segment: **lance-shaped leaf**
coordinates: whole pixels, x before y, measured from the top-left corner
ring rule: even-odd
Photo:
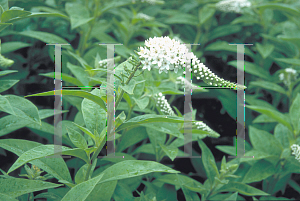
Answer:
[[[100,174],[100,175],[91,179],[81,183],[72,188],[63,198],[62,201],[77,200],[83,201],[86,200],[86,199],[96,186],[103,176],[103,174]]]
[[[170,116],[164,115],[146,114],[147,115],[143,115],[136,117],[135,117],[125,122],[121,125],[120,125],[116,131],[117,132],[126,128],[131,128],[136,127],[142,124],[149,123],[160,122],[179,123],[183,123],[188,121],[184,121],[184,118],[180,117]]]
[[[0,193],[2,193],[15,198],[24,194],[42,190],[51,188],[55,188],[63,185],[56,184],[49,182],[42,181],[38,180],[32,180],[17,178],[13,178],[1,179],[0,177],[0,184],[1,188],[0,189]]]
[[[65,162],[61,157],[56,157],[58,158],[40,158],[40,159],[29,162],[30,163],[42,169],[53,176],[59,180],[65,180],[69,182],[73,182],[72,181],[68,167]],[[20,156],[25,152],[31,149],[42,145],[43,144],[37,142],[25,140],[17,139],[2,139],[4,140],[0,140],[0,147],[17,155],[18,156]]]
[[[26,163],[27,163],[33,160],[42,158],[47,156],[51,156],[55,154],[68,155],[74,156],[79,158],[83,160],[87,163],[89,163],[89,158],[84,150],[80,149],[72,149],[64,146],[54,145],[42,145],[37,147],[36,147],[27,151],[23,153],[11,167],[8,172],[9,173],[13,171]]]
[[[106,105],[102,98],[101,98],[98,96],[92,94],[88,92],[79,90],[55,90],[51,91],[35,94],[25,96],[25,97],[34,96],[52,96],[56,94],[60,94],[61,91],[62,95],[76,96],[86,98],[98,104],[102,108],[106,110]]]
[[[67,128],[67,129],[71,142],[77,147],[81,149],[87,149],[88,147],[87,143],[85,139],[82,134],[75,130],[70,127]]]
[[[38,108],[30,101],[22,97],[21,97],[14,95],[6,95],[2,96],[0,95],[1,96],[0,101],[1,105],[0,106],[0,111],[10,112],[14,111],[11,114],[16,116],[30,121],[41,125],[41,120],[38,112]]]
[[[102,172],[104,175],[100,181],[99,183],[104,183],[104,182],[117,180],[134,177],[146,174],[153,172],[158,172],[177,173],[181,173],[157,162],[150,161],[134,160],[127,160],[115,164],[106,169]]]

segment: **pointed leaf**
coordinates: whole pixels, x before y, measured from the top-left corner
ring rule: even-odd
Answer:
[[[0,184],[1,188],[0,189],[0,193],[2,193],[15,198],[24,194],[42,190],[51,188],[55,188],[61,186],[63,185],[61,185],[52,183],[38,180],[32,180],[16,178],[10,178],[4,179],[0,178]]]
[[[292,104],[290,108],[289,113],[293,127],[298,135],[299,131],[300,133],[300,93],[298,93]]]
[[[213,155],[209,149],[202,140],[200,140],[199,138],[198,143],[200,147],[202,152],[201,155],[202,159],[206,174],[211,184],[213,184],[214,180],[215,177],[219,178],[219,172],[216,164],[215,159]]]
[[[92,94],[88,92],[79,90],[58,90],[54,91],[51,91],[35,94],[25,96],[25,97],[32,96],[52,96],[56,94],[60,94],[61,91],[62,95],[76,96],[86,98],[98,104],[102,108],[106,110],[106,105],[104,101],[98,96]]]
[[[17,117],[20,117],[35,123],[40,124],[41,124],[41,120],[38,112],[38,108],[30,101],[22,97],[21,97],[14,95],[4,95],[3,98],[6,98],[10,105],[11,105],[14,112]],[[1,107],[0,109],[1,111]]]
[[[81,183],[72,188],[63,198],[61,201],[78,200],[82,201],[86,200],[86,199],[96,186],[103,176],[103,174],[100,174],[100,175],[91,179]]]
[[[77,147],[81,149],[87,149],[88,147],[87,143],[85,139],[82,134],[78,132],[70,127],[67,128],[67,129],[71,142]]]
[[[10,168],[8,172],[9,173],[13,171],[26,163],[27,163],[33,160],[42,158],[47,156],[51,156],[55,154],[68,155],[74,156],[79,158],[83,160],[87,163],[89,163],[89,159],[85,151],[81,149],[71,149],[67,147],[56,145],[43,145],[36,147],[29,150],[23,153],[17,160]],[[60,150],[62,151],[58,153],[54,151],[60,151]]]

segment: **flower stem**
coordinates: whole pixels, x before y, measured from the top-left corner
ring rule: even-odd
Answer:
[[[125,83],[125,85],[127,85],[133,77],[138,68],[141,64],[141,61],[134,69],[130,75]],[[125,91],[122,89],[119,96],[118,97],[117,102],[116,100],[115,108],[117,108],[122,98]]]
[[[106,139],[104,138],[97,149],[96,150],[93,154],[92,159],[91,159],[89,164],[88,165],[87,171],[86,174],[84,182],[85,180],[86,182],[89,178],[90,173],[93,163],[93,162],[97,157],[98,155],[101,151],[103,147],[106,142]]]

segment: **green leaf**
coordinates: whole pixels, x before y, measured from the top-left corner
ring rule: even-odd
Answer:
[[[96,130],[100,134],[105,127],[106,125],[107,114],[106,113],[106,109],[101,108],[98,104],[86,98],[82,101],[82,107],[81,105],[83,117],[86,127],[91,131],[92,131]],[[100,97],[101,97],[101,94],[99,89],[95,89],[91,91],[91,94],[98,97],[104,102]]]
[[[66,2],[65,9],[66,11],[70,17],[71,25],[71,30],[72,30],[82,25],[86,24],[92,20],[95,19],[90,17],[89,11],[84,5],[77,3],[72,3],[68,2],[67,4]]]
[[[132,79],[128,84],[129,85],[122,86],[121,84],[120,87],[122,89],[129,94],[131,94],[132,96],[135,87],[136,85],[136,81]]]
[[[12,52],[14,51],[22,48],[31,46],[31,44],[17,41],[13,41],[15,42],[6,42],[1,44],[1,53],[3,54],[7,53]]]
[[[239,67],[239,70],[243,70],[247,73],[257,76],[266,80],[272,81],[272,79],[268,72],[261,67],[255,64],[245,61],[244,60],[245,64],[245,65],[244,69],[240,69]],[[237,61],[232,61],[228,62],[228,65],[231,65],[237,68]]]
[[[177,117],[164,115],[146,114],[147,115],[138,116],[131,119],[127,121],[120,126],[118,128],[116,131],[117,132],[126,128],[132,128],[140,125],[141,124],[157,122],[161,122],[178,123],[185,123],[184,118]]]
[[[252,121],[254,122],[252,123],[272,123],[277,121],[272,118],[264,114],[262,114],[260,115]]]
[[[88,135],[95,141],[95,137],[93,133],[89,130],[88,129],[77,124],[73,122],[73,124],[77,126],[77,127]]]
[[[169,24],[185,24],[192,25],[196,26],[198,23],[198,19],[194,15],[183,13],[178,12],[177,14],[165,20],[164,23]]]
[[[76,184],[80,184],[80,183],[84,182],[84,181],[86,175],[87,169],[89,165],[90,164],[86,164],[82,166],[77,172],[75,176],[75,182]]]
[[[264,59],[265,59],[272,53],[275,48],[275,46],[274,45],[269,43],[262,45],[258,43],[255,44],[255,45],[258,51],[261,55],[263,58]]]
[[[148,127],[146,127],[146,131],[148,135],[154,151],[156,156],[156,161],[159,161],[161,156],[159,154],[161,150],[159,144],[164,144],[166,140],[166,134],[153,129]]]
[[[58,94],[62,93],[62,95],[76,96],[86,98],[98,104],[102,108],[106,110],[106,105],[104,101],[98,96],[92,94],[88,92],[79,90],[55,90],[57,91],[51,91],[35,94],[25,96],[25,97],[34,96],[51,96],[55,95],[55,92]]]
[[[275,58],[275,60],[289,64],[293,65],[300,66],[300,59],[285,58]]]
[[[293,132],[292,126],[291,125],[289,121],[285,115],[273,109],[262,106],[246,105],[246,107],[250,109],[266,115],[272,118],[278,122],[281,123],[286,126]]]
[[[171,123],[163,122],[158,122],[154,123],[149,123],[141,125],[147,128],[150,128],[163,133],[168,133],[166,134],[172,135],[178,138],[184,139],[184,138],[183,134],[179,131],[178,126],[179,125]]]
[[[5,11],[9,9],[8,2],[8,0],[0,0],[0,7],[1,5],[4,11]]]
[[[100,183],[102,184],[97,184],[93,190],[86,199],[86,201],[104,200],[111,200],[112,195],[115,193],[115,189],[118,182],[116,181],[109,181],[111,182]]]
[[[46,43],[51,44],[70,44],[66,40],[54,34],[46,32],[36,31],[24,31],[22,32],[13,32],[13,34],[17,35],[21,35],[37,39]],[[71,45],[62,45],[61,47],[66,49],[71,50],[73,49]]]
[[[0,196],[3,200],[4,201],[4,200],[7,201],[18,201],[20,200],[16,199],[15,198],[5,194],[1,193],[0,192]]]
[[[63,198],[62,201],[77,200],[83,201],[86,200],[86,199],[93,190],[97,184],[101,179],[103,176],[103,174],[100,174],[100,175],[91,179],[81,183],[72,188]]]
[[[300,93],[298,93],[291,106],[289,110],[289,113],[293,127],[297,135],[300,131],[300,111],[299,113],[300,109]]]
[[[83,86],[89,86],[89,76],[87,72],[81,67],[74,65],[68,62],[67,63],[67,68],[70,69],[70,70],[75,77],[82,83],[83,83]]]
[[[21,18],[27,16],[31,14],[32,13],[28,11],[14,10],[8,10],[4,12],[1,17],[1,22],[7,22],[13,19],[18,17]]]
[[[0,33],[2,31],[10,25],[14,25],[11,23],[0,23]]]
[[[230,181],[227,185],[225,185],[216,191],[219,192],[223,192],[227,191],[232,192],[237,192],[244,195],[250,196],[254,196],[259,195],[264,196],[269,195],[269,194],[262,191],[246,184],[239,182]]]
[[[276,84],[272,82],[266,81],[252,81],[251,80],[250,85],[252,85],[264,88],[270,90],[271,90],[284,94],[286,94],[286,90],[282,87],[281,86]]]
[[[64,73],[61,73],[61,78],[63,81],[68,82],[76,86],[84,86],[79,80],[71,76]],[[54,78],[55,80],[55,76],[57,74],[55,73],[60,74],[58,71],[58,73],[56,72],[51,72],[47,73],[44,73],[38,74],[46,77]]]
[[[6,95],[2,96],[0,95],[1,96],[1,100],[6,102],[6,106],[11,106],[8,110],[1,107],[0,108],[1,111],[9,111],[9,109],[12,109],[14,113],[11,114],[21,118],[22,118],[41,125],[41,120],[38,112],[38,108],[30,101],[22,97],[21,97],[14,95]]]
[[[294,136],[292,132],[285,126],[281,124],[277,124],[275,127],[274,132],[274,136],[281,144],[283,148],[289,148],[290,150],[290,145],[293,144]]]
[[[232,52],[237,53],[237,46],[235,45],[229,45],[229,43],[225,41],[218,41],[213,43],[212,43],[205,47],[205,51],[221,51],[223,50]],[[245,44],[245,54],[253,58],[255,58],[255,56],[246,46]]]
[[[65,162],[61,157],[56,157],[58,158],[43,158],[29,162],[32,164],[42,169],[53,176],[59,180],[68,180],[66,181],[72,182],[71,176],[70,175],[69,170]],[[40,143],[32,141],[16,139],[4,139],[0,140],[0,147],[7,150],[12,152],[18,156],[22,155],[25,152],[35,147],[37,147],[41,145]]]
[[[81,149],[87,149],[88,147],[87,143],[85,139],[82,134],[78,132],[70,127],[67,128],[67,129],[71,142],[77,147]]]
[[[4,179],[0,178],[0,184],[1,188],[0,189],[0,193],[2,193],[15,198],[16,197],[17,197],[24,194],[42,190],[51,188],[55,188],[63,185],[61,185],[48,182],[46,182],[38,180],[32,180],[16,178],[10,178]]]
[[[55,145],[40,145],[42,146],[35,147],[23,153],[17,160],[10,168],[8,172],[9,173],[13,171],[26,163],[27,163],[33,160],[42,158],[47,156],[51,156],[57,154],[65,155],[69,155],[77,157],[83,160],[87,163],[89,163],[89,159],[85,151],[81,149],[71,149],[67,147],[63,146]]]
[[[146,129],[143,127],[137,127],[128,131],[123,135],[122,136],[120,144],[118,144],[117,149],[118,152],[120,152],[129,147],[143,140],[148,137],[147,132],[146,134]],[[138,132],[138,136],[137,134]]]
[[[201,25],[205,23],[212,17],[213,17],[216,10],[208,4],[204,5],[199,11],[199,20]]]
[[[0,71],[0,77],[11,73],[18,72],[17,70],[2,70],[4,71]]]
[[[229,35],[240,32],[242,29],[243,28],[239,25],[221,25],[223,26],[219,26],[212,30],[209,34],[208,40],[211,41],[217,38]],[[236,49],[236,46],[232,45],[229,46],[234,46]],[[228,46],[230,45],[228,44],[227,44]]]
[[[267,153],[271,155],[280,155],[283,149],[283,148],[279,142],[275,139],[274,135],[271,134],[266,131],[260,130],[254,127],[250,126],[249,127],[249,135],[251,143],[254,149]]]
[[[259,160],[253,165],[251,167],[248,171],[244,177],[242,182],[244,183],[248,183],[257,182],[265,179],[275,174],[276,170],[275,166],[271,163],[267,161],[263,160]]]
[[[181,173],[157,162],[150,161],[134,160],[127,160],[115,164],[109,167],[102,172],[104,175],[102,179],[101,179],[99,183],[104,183],[104,182],[117,180],[134,177],[147,174],[153,172],[158,172],[177,173]]]
[[[178,153],[178,148],[173,146],[166,146],[160,143],[158,144],[160,145],[162,149],[169,158],[170,158],[173,162],[176,157]]]
[[[202,153],[202,159],[205,170],[207,177],[212,185],[214,183],[214,179],[215,177],[219,178],[219,172],[216,164],[215,159],[213,155],[209,149],[202,140],[200,140],[199,138],[198,143],[201,149]]]
[[[293,15],[299,16],[300,15],[300,11],[295,7],[292,5],[281,3],[266,3],[264,4],[259,4],[254,7],[256,7],[260,9],[260,10],[269,9],[278,10],[283,11],[289,13]]]
[[[149,97],[144,97],[140,99],[138,99],[134,97],[133,98],[133,99],[141,110],[145,109],[148,105],[149,103]]]
[[[0,93],[1,93],[9,89],[17,83],[20,81],[18,80],[0,80]]]

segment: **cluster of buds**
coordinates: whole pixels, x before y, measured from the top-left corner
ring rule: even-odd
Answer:
[[[300,163],[300,146],[296,144],[293,144],[291,147],[291,148],[293,151],[293,153],[291,154],[295,155],[295,159],[299,161]]]
[[[150,16],[143,13],[138,13],[136,16],[137,19],[143,19],[147,21],[153,20],[154,18]]]
[[[201,121],[197,121],[199,122],[195,122],[194,124],[198,130],[199,129],[206,131],[212,131],[212,129],[206,125],[206,124]]]
[[[47,174],[43,176],[41,176],[41,173],[45,172],[43,171],[36,166],[34,165],[31,166],[31,169],[26,163],[24,166],[27,173],[28,174],[21,174],[18,176],[24,176],[31,180],[45,180],[53,178],[51,175]]]
[[[192,89],[199,89],[200,87],[188,82],[189,81],[185,78],[181,76],[179,76],[178,78],[177,76],[177,81],[175,83],[179,85],[181,89],[186,88],[184,87],[190,85],[189,87]]]
[[[6,58],[2,55],[0,53],[0,67],[7,68],[13,65],[14,63],[14,61],[10,59]]]
[[[219,2],[214,6],[216,6],[216,10],[217,9],[224,12],[228,12],[243,13],[243,12],[242,8],[247,7],[251,7],[251,2],[247,0],[224,0]]]
[[[156,103],[156,105],[160,108],[161,112],[165,114],[166,115],[175,116],[175,114],[170,105],[167,101],[165,97],[165,96],[162,95],[162,93],[159,93],[155,95]]]
[[[282,82],[283,81],[284,84],[289,87],[291,83],[291,81],[295,81],[296,80],[298,75],[297,71],[291,68],[286,68],[283,73],[281,73],[279,74],[279,78]]]
[[[197,79],[201,79],[207,84],[222,87],[227,87],[241,89],[246,88],[230,82],[220,78],[209,70],[193,53],[189,52],[187,47],[183,44],[180,44],[180,42],[165,36],[166,37],[158,37],[150,38],[145,41],[145,47],[140,47],[138,53],[142,64],[144,69],[148,69],[149,72],[152,67],[159,69],[159,73],[166,72],[173,69],[176,74],[180,68],[186,68],[188,72],[193,72]],[[187,65],[187,58],[188,54],[190,56],[192,67],[189,65]]]

